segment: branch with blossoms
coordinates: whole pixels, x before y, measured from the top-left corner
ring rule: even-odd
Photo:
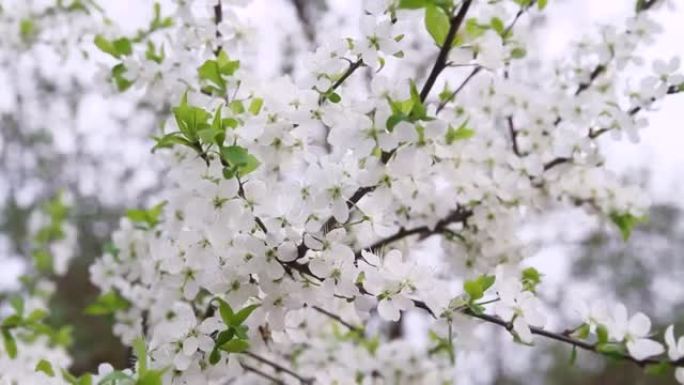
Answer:
[[[122,93],[134,85],[152,105],[174,106],[164,121],[154,150],[166,154],[163,202],[147,209],[130,210],[113,237],[114,246],[91,266],[92,280],[103,292],[90,310],[113,318],[115,334],[135,351],[136,365],[123,370],[106,367],[89,377],[100,385],[146,385],[162,383],[246,383],[255,382],[319,384],[378,382],[446,383],[454,380],[454,364],[462,339],[478,320],[504,327],[521,343],[531,344],[537,336],[567,343],[574,347],[650,366],[668,348],[666,365],[680,367],[682,355],[670,328],[663,343],[651,339],[650,322],[641,312],[630,317],[623,306],[582,312],[582,324],[568,332],[546,331],[546,314],[536,294],[542,274],[522,264],[528,256],[517,230],[545,210],[591,204],[594,215],[609,218],[626,239],[645,209],[642,193],[610,174],[598,160],[602,154],[592,139],[602,128],[633,133],[636,113],[681,88],[675,62],[654,65],[656,76],[628,95],[600,91],[611,87],[613,68],[637,58],[637,47],[654,33],[644,11],[655,7],[656,1],[637,2],[638,15],[616,34],[568,49],[572,63],[535,68],[539,73],[521,80],[515,62],[526,63],[525,40],[513,32],[525,13],[542,12],[548,1],[378,0],[363,2],[357,34],[328,39],[315,49],[290,59],[303,66],[287,76],[260,80],[252,51],[243,48],[250,30],[238,2],[212,1],[204,8],[180,1],[168,23],[157,9],[149,33],[133,39],[112,28],[93,40],[109,61],[102,78]],[[403,314],[417,308],[428,312],[430,345],[422,350],[384,327],[401,323]],[[434,107],[429,97],[450,67],[473,67],[455,91],[444,89]],[[414,253],[427,245],[426,238],[437,241],[443,252],[433,267]],[[412,58],[428,57],[437,53],[424,82],[404,75],[415,73]],[[63,363],[30,363],[46,376],[58,379]],[[347,84],[364,67],[370,87],[352,87]],[[86,385],[88,381],[62,375],[69,384]],[[628,98],[632,105],[626,112],[617,108]],[[587,163],[565,161],[576,156]]]

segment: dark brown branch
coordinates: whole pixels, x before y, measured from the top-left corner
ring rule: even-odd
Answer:
[[[275,384],[282,385],[286,385],[286,382],[261,370],[243,363],[241,363],[242,368],[247,371],[250,372],[254,373],[270,381]]]
[[[466,85],[474,76],[482,70],[482,66],[476,66],[471,72],[455,90],[451,93],[449,97],[444,100],[440,102],[435,112],[438,113],[447,106],[446,104],[454,100],[457,95]]]
[[[461,6],[457,14],[450,19],[450,26],[447,35],[438,55],[434,65],[420,93],[420,97],[421,101],[425,101],[441,72],[447,67],[447,63],[448,55],[451,49],[457,33],[461,25],[465,18],[472,1],[473,0],[465,0]]]
[[[476,66],[471,72],[457,88],[451,93],[449,97],[441,101],[436,109],[436,113],[438,113],[446,107],[446,104],[454,100],[457,95],[466,85],[476,75],[482,70],[482,66]],[[519,9],[514,18],[504,30],[503,36],[508,36],[515,26],[523,14],[533,6],[537,2],[534,0],[526,6]]]
[[[578,87],[574,95],[577,96],[591,87],[594,82],[602,73],[606,71],[607,67],[602,64],[598,64],[591,73],[589,78],[587,82],[581,83]]]
[[[357,333],[363,334],[365,333],[364,328],[359,326],[354,325],[351,323],[346,321],[336,314],[328,311],[318,306],[312,306],[313,309],[321,313],[338,322],[346,327],[352,331],[359,332]]]
[[[410,229],[401,229],[394,234],[386,238],[380,240],[363,249],[372,250],[378,250],[390,244],[407,237],[414,235],[420,235],[423,239],[435,234],[439,234],[447,230],[447,226],[451,224],[464,221],[472,215],[472,211],[459,208],[453,211],[451,214],[437,222],[434,228],[431,228],[427,226],[422,226]],[[362,259],[361,250],[355,253],[356,260]]]
[[[327,95],[333,92],[343,84],[357,69],[364,65],[362,59],[358,59],[357,61],[351,62],[348,68],[341,76],[338,80],[334,82],[331,86],[325,93],[320,96],[319,101],[319,105],[323,104],[326,99],[326,95]]]
[[[648,10],[654,6],[659,0],[638,0],[637,3],[636,11],[637,13]]]
[[[216,32],[215,36],[218,41],[221,37],[221,33],[218,28],[223,19],[222,0],[218,0],[216,5],[213,7],[214,17],[214,22],[216,26]],[[222,46],[219,42],[216,49],[215,48],[214,54],[218,56],[218,53],[222,50]]]
[[[295,378],[303,384],[310,385],[314,383],[314,379],[305,377],[284,366],[249,351],[247,351],[242,353],[260,362],[273,368],[277,372],[281,372],[289,375]]]
[[[536,327],[530,327],[531,334],[539,335],[557,341],[569,344],[578,348],[598,354],[602,354],[597,344],[591,343],[570,337],[569,335],[549,331]],[[466,308],[461,313],[471,317],[475,318],[503,327],[511,332],[512,324],[494,316],[482,313],[476,313]],[[641,367],[649,365],[654,365],[662,363],[662,360],[653,358],[641,360],[638,360],[631,356],[624,354],[620,354],[619,358],[633,363]],[[669,363],[673,366],[684,367],[684,358]]]
[[[522,155],[519,149],[517,138],[519,133],[518,132],[515,128],[512,116],[508,116],[507,119],[508,126],[510,137],[511,135],[512,146],[513,152],[514,152],[516,156],[521,157]]]

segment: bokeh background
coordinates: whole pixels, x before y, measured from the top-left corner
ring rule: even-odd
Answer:
[[[62,190],[73,205],[72,219],[78,230],[78,253],[68,274],[60,279],[54,302],[56,311],[51,323],[74,323],[74,372],[91,370],[104,360],[122,368],[129,362],[129,352],[111,335],[108,320],[84,315],[82,309],[98,295],[88,278],[87,266],[100,254],[126,208],[143,207],[153,201],[163,179],[163,168],[150,153],[151,137],[157,129],[159,107],[147,105],[135,89],[120,96],[102,92],[95,78],[101,70],[94,61],[83,60],[79,53],[62,55],[35,45],[19,51],[4,49],[0,53],[0,292],[10,292],[19,286],[18,280],[26,268],[28,214],[42,201]],[[653,202],[649,222],[639,227],[628,242],[623,242],[616,230],[578,210],[542,216],[520,231],[533,247],[530,262],[545,275],[541,292],[546,305],[558,313],[549,326],[558,330],[573,320],[572,301],[577,298],[603,297],[623,301],[631,311],[642,311],[652,316],[657,330],[673,322],[684,328],[684,131],[682,115],[684,95],[673,95],[647,114],[651,126],[642,132],[640,144],[601,138],[608,155],[608,167],[633,183],[638,183],[650,192]],[[361,8],[358,0],[254,0],[243,12],[254,20],[250,26],[252,59],[246,66],[258,76],[269,77],[296,72],[301,55],[327,37],[352,33]],[[483,354],[464,359],[459,365],[480,368],[466,383],[508,385],[521,384],[672,384],[673,378],[648,376],[632,366],[581,354],[574,366],[569,366],[570,348],[541,342],[533,349],[511,343],[510,335],[490,328],[491,344]],[[599,24],[622,24],[633,12],[634,0],[552,0],[544,15],[524,19],[518,29],[530,37],[530,50],[541,60],[554,60],[568,54],[572,42],[596,33]],[[684,2],[672,1],[652,15],[665,29],[658,41],[641,51],[645,57],[668,60],[674,56],[684,56]],[[151,0],[99,0],[106,14],[131,34],[152,18]],[[636,78],[649,72],[650,66],[628,68],[627,74]],[[171,6],[162,0],[162,10]]]

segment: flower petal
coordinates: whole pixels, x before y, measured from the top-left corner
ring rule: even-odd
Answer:
[[[637,339],[633,340],[627,342],[627,348],[629,352],[632,357],[638,360],[642,360],[647,358],[653,356],[660,354],[664,352],[664,347],[659,343],[653,340],[642,338]]]

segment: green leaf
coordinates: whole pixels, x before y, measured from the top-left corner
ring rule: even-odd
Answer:
[[[526,49],[521,47],[516,47],[511,50],[511,57],[515,59],[519,59],[525,57],[527,53]]]
[[[130,40],[127,38],[123,37],[112,41],[112,45],[116,51],[117,52],[118,52],[120,56],[126,56],[131,54],[132,52],[132,46]]]
[[[240,60],[230,60],[229,56],[222,49],[217,56],[217,61],[219,68],[220,73],[225,76],[231,76],[239,69],[240,65]]]
[[[524,288],[527,290],[534,292],[538,284],[541,283],[541,279],[542,275],[534,267],[530,267],[525,269],[521,273],[521,277]]]
[[[171,148],[175,144],[180,144],[185,146],[192,147],[192,143],[185,139],[180,132],[175,132],[159,137],[155,137],[153,138],[156,142],[155,146],[152,149],[152,153],[158,149],[163,148]]]
[[[254,115],[258,115],[262,109],[263,103],[264,102],[262,98],[253,98],[250,104],[248,109],[251,114]]]
[[[499,35],[503,37],[505,32],[505,27],[503,21],[499,18],[497,17],[493,17],[490,22],[491,28],[495,30]]]
[[[48,377],[54,377],[55,373],[50,362],[43,359],[41,359],[37,364],[35,368],[36,373],[37,372],[41,372],[45,373]]]
[[[615,343],[601,343],[596,346],[597,351],[601,353],[610,357],[618,358],[622,358],[626,355],[626,351],[625,347],[621,344]]]
[[[434,5],[430,5],[425,8],[425,16],[424,21],[426,28],[437,45],[441,47],[445,42],[450,26],[450,21],[449,17],[443,8]]]
[[[426,0],[400,0],[398,5],[399,9],[419,9],[425,7],[431,3],[430,1]]]
[[[608,329],[603,325],[598,325],[596,329],[597,338],[599,344],[604,344],[608,342],[609,338]]]
[[[391,132],[393,131],[394,127],[402,121],[408,120],[406,116],[401,114],[393,114],[387,119],[386,124],[387,129]]]
[[[578,328],[577,328],[573,334],[578,338],[581,339],[586,339],[589,337],[590,333],[590,329],[591,329],[589,324],[584,323]]]
[[[20,21],[19,27],[19,31],[22,41],[27,42],[33,39],[37,33],[37,29],[35,23],[32,19],[25,18]]]
[[[234,326],[238,326],[242,324],[249,316],[253,311],[259,307],[259,305],[249,305],[237,312],[232,319],[231,325]]]
[[[484,291],[480,283],[476,280],[466,280],[463,285],[464,290],[468,295],[471,302],[481,298],[484,296]]]
[[[53,258],[49,251],[45,249],[37,249],[32,252],[32,255],[35,267],[42,272],[51,272],[53,268]]]
[[[666,374],[671,366],[668,362],[664,361],[654,364],[647,364],[644,371],[648,374],[651,375],[660,376]]]
[[[643,216],[637,217],[630,213],[621,213],[615,212],[610,215],[610,218],[614,224],[616,224],[619,229],[621,234],[624,241],[627,241],[631,235],[633,228],[637,225],[643,222],[647,221],[647,217]]]
[[[137,359],[138,371],[139,373],[144,374],[147,370],[147,360],[148,362],[147,353],[147,348],[145,342],[142,338],[136,338],[133,342],[132,346]]]
[[[127,69],[123,63],[119,63],[112,68],[111,73],[111,77],[118,91],[123,92],[132,86],[133,82],[124,76],[126,75]]]
[[[129,220],[137,224],[144,225],[144,229],[152,229],[160,222],[159,218],[163,210],[163,208],[166,204],[166,200],[160,203],[147,210],[139,209],[130,209],[126,211],[126,215]]]
[[[232,307],[225,301],[219,298],[216,299],[219,303],[219,312],[221,317],[223,321],[226,325],[232,325],[235,314],[233,311]]]
[[[130,303],[116,292],[111,290],[110,292],[100,295],[95,302],[87,306],[84,312],[89,315],[109,315],[121,310],[125,310],[130,307]]]
[[[481,287],[483,291],[483,292],[490,288],[494,283],[496,278],[492,275],[481,275],[481,276],[477,278],[477,280]]]
[[[574,366],[575,363],[577,358],[577,349],[575,345],[572,346],[572,347],[569,363],[570,366]]]
[[[181,132],[190,143],[196,142],[198,138],[197,131],[204,128],[209,127],[207,122],[211,115],[211,114],[202,108],[189,105],[187,101],[187,92],[183,96],[179,105],[173,109],[174,116],[178,127]]]
[[[233,175],[244,176],[256,170],[261,163],[244,148],[236,145],[221,148],[221,154],[222,160],[226,163],[229,170]]]
[[[3,320],[1,324],[3,328],[14,328],[22,324],[23,322],[22,317],[17,314],[15,314],[7,317]]]
[[[240,100],[234,100],[230,102],[229,106],[232,111],[236,114],[241,114],[245,112],[245,108],[243,102]]]
[[[222,345],[232,339],[235,334],[235,329],[231,327],[230,328],[222,331],[217,335],[215,343],[217,347],[218,346]]]
[[[327,94],[327,98],[333,103],[339,103],[341,100],[341,96],[338,94],[334,92],[331,92]]]
[[[155,62],[159,64],[162,63],[165,57],[164,47],[162,46],[160,49],[159,53],[157,53],[156,47],[154,43],[152,41],[148,41],[147,44],[147,49],[145,52],[145,58],[151,61]]]
[[[4,348],[10,358],[12,359],[16,358],[17,354],[17,346],[14,337],[11,333],[7,328],[2,328],[2,332],[3,342]]]
[[[159,370],[150,370],[143,373],[140,373],[137,381],[136,381],[135,385],[162,385],[162,377],[164,372]]]
[[[24,312],[24,301],[22,297],[20,296],[13,296],[9,301],[11,306],[14,310],[16,315],[22,317]]]
[[[206,60],[198,69],[198,74],[200,79],[209,81],[215,85],[220,94],[224,94],[226,89],[226,85],[225,81],[222,76],[219,67],[218,62],[214,60]]]
[[[240,353],[246,351],[251,346],[247,340],[239,339],[234,339],[225,343],[218,348],[229,353]]]
[[[209,362],[211,365],[215,365],[220,361],[221,355],[220,351],[216,348],[212,350],[209,357]]]
[[[86,373],[78,379],[77,385],[92,385],[92,376],[90,373]]]
[[[45,310],[41,309],[35,309],[26,317],[26,321],[30,323],[39,322],[46,318],[48,314]]]
[[[129,375],[121,371],[116,370],[110,373],[103,378],[98,382],[98,385],[134,385],[134,379]]]
[[[465,32],[472,38],[476,38],[482,36],[487,30],[489,26],[480,24],[476,18],[470,18],[466,20],[465,28]]]
[[[122,56],[130,55],[132,52],[132,47],[131,43],[129,39],[124,37],[116,39],[112,41],[107,39],[101,35],[96,35],[94,39],[94,45],[102,51],[116,58],[120,58]]]
[[[410,92],[412,107],[409,115],[412,120],[421,120],[426,118],[427,116],[426,108],[423,103],[421,99],[420,94],[416,86],[415,82],[411,81],[410,86]]]
[[[548,0],[538,0],[537,3],[538,8],[539,10],[543,10],[548,4]]]
[[[446,134],[445,140],[448,145],[450,145],[457,141],[469,139],[475,135],[475,131],[467,127],[467,121],[460,125],[457,130],[450,126],[449,127]]]

